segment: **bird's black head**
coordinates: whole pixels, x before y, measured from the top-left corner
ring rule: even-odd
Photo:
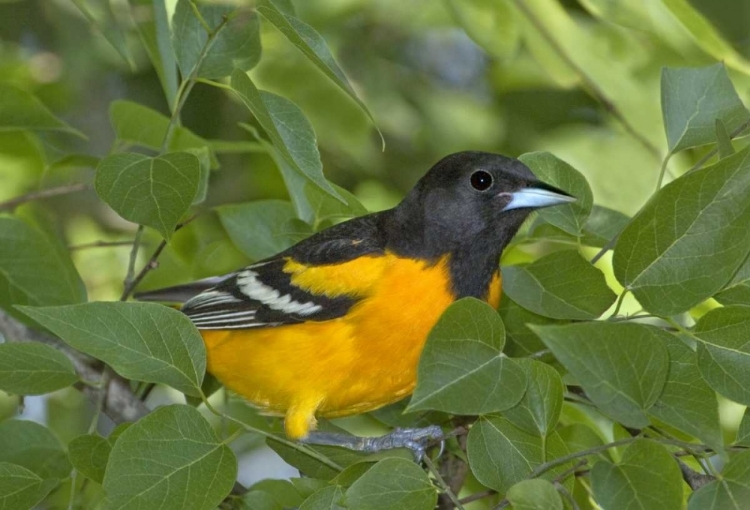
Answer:
[[[436,259],[444,255],[451,255],[452,263],[496,268],[499,255],[534,209],[571,202],[576,199],[563,191],[538,181],[530,169],[518,160],[495,154],[480,152],[461,152],[444,157],[423,176],[408,195],[389,215],[386,225],[389,246],[397,253],[429,259]]]

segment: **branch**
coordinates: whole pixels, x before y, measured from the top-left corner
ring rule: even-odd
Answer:
[[[98,388],[90,383],[103,380],[104,366],[100,361],[91,358],[68,346],[58,339],[47,333],[35,330],[29,327],[10,315],[0,308],[0,331],[7,342],[39,342],[53,347],[64,353],[72,362],[80,378],[89,383],[78,382],[75,387],[95,403],[99,402],[102,389]],[[115,424],[135,421],[149,413],[150,409],[132,392],[128,381],[118,376],[113,374],[106,386],[106,397],[102,410]]]
[[[12,211],[18,206],[31,201],[63,195],[90,189],[90,185],[82,183],[66,185],[28,193],[0,203],[0,211]]]
[[[712,476],[699,473],[693,470],[678,458],[675,459],[679,466],[682,473],[683,479],[691,488],[694,492],[708,483],[716,479]]]

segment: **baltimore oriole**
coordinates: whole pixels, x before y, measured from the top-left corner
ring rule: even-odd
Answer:
[[[498,307],[501,291],[499,260],[502,252],[533,209],[574,201],[568,193],[538,181],[530,170],[518,160],[483,152],[462,152],[445,157],[429,170],[396,208],[345,221],[320,232],[278,254],[231,273],[196,295],[196,283],[145,294],[146,299],[174,299],[184,290],[190,296],[181,309],[202,333],[207,350],[208,370],[227,387],[266,411],[284,414],[286,435],[294,439],[304,439],[316,425],[316,416],[337,417],[373,410],[409,395],[415,387],[418,360],[429,332],[445,309],[458,298],[473,296]]]

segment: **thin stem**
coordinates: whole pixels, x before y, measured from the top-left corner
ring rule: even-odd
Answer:
[[[668,165],[668,163],[672,155],[671,151],[664,159],[661,166],[659,177],[657,183],[656,190],[657,192],[661,189],[666,172]]]
[[[74,251],[93,248],[97,248],[116,247],[133,246],[133,241],[96,241],[94,242],[68,246],[68,250]]]
[[[490,489],[477,493],[471,495],[460,499],[459,502],[462,504],[466,504],[492,496],[497,495],[497,491]]]
[[[0,203],[0,211],[11,211],[20,205],[31,201],[69,194],[90,189],[89,184],[80,183],[75,184],[71,184],[28,193],[8,200]]]
[[[142,236],[144,229],[144,225],[139,225],[136,232],[129,258],[129,262],[127,272],[123,284],[123,293],[121,296],[120,300],[123,301],[127,300],[129,293],[127,290],[131,287],[135,273],[135,266]]]
[[[211,28],[208,24],[206,20],[205,20],[197,6],[193,0],[190,0],[190,5],[193,12],[196,17],[203,27],[207,34],[211,35]]]
[[[105,406],[107,395],[107,388],[110,377],[110,368],[106,365],[102,372],[100,383],[99,397],[98,397],[94,414],[88,430],[89,435],[90,434],[94,433],[97,429],[100,417]]]
[[[429,470],[435,478],[440,486],[451,501],[453,503],[454,507],[460,510],[464,510],[463,506],[451,489],[445,481],[440,474],[438,470],[427,454],[423,458],[423,462],[425,463]]]
[[[77,474],[77,470],[73,469],[71,476],[71,485],[69,499],[68,503],[67,510],[75,510],[76,490]]]
[[[610,320],[618,315],[624,300],[624,299],[629,292],[629,291],[630,290],[626,289],[619,295],[619,297],[616,304],[615,309],[609,318]]]
[[[613,448],[630,444],[640,439],[642,436],[634,436],[636,437],[627,438],[573,453],[549,461],[536,467],[527,478],[536,478],[556,467],[580,458],[599,453],[607,450]]]
[[[224,83],[213,80],[202,78],[196,78],[196,82],[212,86],[230,91],[234,90],[228,85]]]

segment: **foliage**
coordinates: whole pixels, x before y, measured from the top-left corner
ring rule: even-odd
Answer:
[[[749,126],[750,55],[745,26],[750,3],[700,0],[581,0],[309,1],[18,0],[0,5],[0,332],[0,508],[126,508],[367,509],[495,508],[538,509],[739,509],[750,496],[750,413],[737,411],[750,403],[750,149],[743,137]],[[309,447],[286,440],[277,418],[265,417],[225,392],[206,371],[206,352],[199,334],[187,318],[167,306],[129,301],[134,292],[220,274],[276,252],[336,222],[390,206],[438,157],[465,148],[517,154],[541,179],[579,197],[579,202],[536,213],[503,256],[504,294],[499,313],[475,298],[454,302],[430,333],[412,398],[354,419],[320,423],[321,429],[384,433],[394,428],[440,424],[447,435],[445,452],[418,465],[402,450],[363,455],[331,447]],[[261,462],[243,473],[246,457],[268,446],[289,465],[279,477]],[[41,404],[47,417],[32,414]]]

